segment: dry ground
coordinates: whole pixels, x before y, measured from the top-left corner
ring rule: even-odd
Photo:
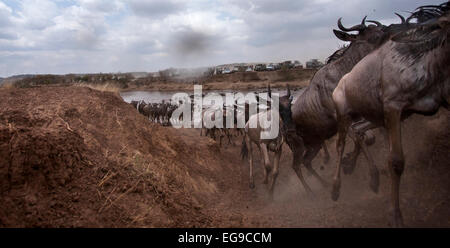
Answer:
[[[354,174],[343,177],[341,197],[336,203],[331,200],[329,190],[322,188],[312,177],[306,176],[316,194],[314,198],[308,197],[290,167],[291,155],[288,147],[284,148],[274,199],[270,199],[262,179],[261,161],[256,159],[256,189],[248,189],[248,164],[239,157],[241,137],[234,138],[235,145],[220,147],[214,140],[199,136],[199,129],[175,129],[152,124],[114,93],[102,92],[82,87],[46,87],[29,89],[0,89],[0,203],[0,226],[9,227],[37,226],[132,227],[361,227],[389,227],[388,217],[390,184],[389,177],[384,170],[387,150],[382,135],[378,135],[376,144],[372,149],[378,168],[382,169],[380,193],[371,193],[368,184],[368,172],[365,160],[361,156]],[[450,174],[449,165],[450,112],[440,111],[435,117],[413,117],[404,123],[404,138],[407,163],[401,187],[401,201],[406,227],[450,227]],[[329,164],[323,164],[321,154],[313,162],[314,168],[330,182],[334,165],[334,141],[328,143],[332,158]]]

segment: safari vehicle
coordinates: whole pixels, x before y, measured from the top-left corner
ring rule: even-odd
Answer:
[[[263,64],[257,64],[254,69],[256,71],[264,71],[266,68],[267,67]]]
[[[266,70],[268,71],[272,71],[275,70],[274,65],[272,64],[270,64],[266,66]]]

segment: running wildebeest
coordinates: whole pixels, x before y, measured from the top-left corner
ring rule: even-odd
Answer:
[[[232,141],[232,136],[230,132],[230,128],[226,128],[226,121],[227,115],[232,114],[226,109],[221,109],[223,110],[218,109],[214,110],[208,109],[210,110],[205,110],[203,113],[203,118],[213,121],[216,121],[217,118],[221,118],[222,123],[223,127],[219,128],[219,127],[214,126],[210,128],[203,127],[205,130],[205,136],[209,136],[214,140],[219,137],[219,147],[223,146],[222,145],[222,139],[225,137],[229,138],[228,139],[228,144],[234,144]]]
[[[450,102],[450,55],[449,32],[450,20],[449,1],[439,6],[434,6],[435,10],[433,15],[417,20],[422,23],[396,35],[375,51],[364,58],[347,74],[341,79],[332,96],[337,112],[337,118],[339,123],[338,140],[336,144],[338,152],[338,160],[332,194],[333,199],[337,200],[339,196],[340,180],[340,169],[342,162],[342,155],[345,145],[345,138],[353,118],[363,118],[371,123],[365,128],[368,129],[380,126],[386,128],[389,141],[389,153],[388,166],[391,177],[391,197],[393,225],[398,227],[403,225],[403,220],[399,204],[399,185],[405,162],[402,144],[401,121],[413,114],[432,115],[442,106],[449,110]],[[419,15],[416,11],[413,15]]]
[[[294,122],[293,124],[291,113],[292,97],[289,85],[287,85],[287,95],[283,96],[279,98],[279,109],[280,117],[283,123],[283,128],[279,131],[281,131],[284,137],[286,143],[292,151],[293,157],[292,163],[292,167],[307,193],[312,195],[313,193],[309,186],[306,182],[301,171],[300,163],[299,162],[303,154],[295,151],[303,150],[304,146],[302,138],[296,133]],[[325,143],[323,143],[322,148],[324,152],[324,161],[326,164],[329,159],[329,155],[328,150]],[[308,171],[319,180],[323,180],[322,179],[311,166]]]
[[[242,143],[241,154],[242,158],[248,157],[249,161],[249,172],[250,182],[249,184],[250,188],[254,188],[253,167],[253,154],[252,143],[256,144],[263,156],[264,164],[263,163],[264,171],[264,184],[269,184],[269,191],[272,197],[273,195],[273,191],[279,168],[279,162],[282,151],[282,145],[284,141],[282,132],[278,133],[277,137],[270,139],[261,139],[261,132],[268,130],[260,126],[259,120],[260,118],[271,121],[271,115],[274,114],[279,115],[278,111],[273,109],[268,109],[268,110],[260,112],[249,117],[244,130],[244,138]],[[275,152],[274,153],[273,169],[270,164],[269,151]],[[250,128],[250,123],[253,121],[257,123],[256,128]],[[282,129],[282,123],[280,118],[279,128]]]
[[[295,131],[295,127],[293,124],[291,116],[291,104],[293,97],[290,90],[289,85],[287,85],[287,95],[279,97],[279,115],[283,125],[280,125],[280,133],[283,137],[284,140],[293,152],[293,160],[292,167],[296,173],[301,182],[305,189],[308,193],[313,194],[310,188],[304,179],[300,167],[300,163],[298,163],[300,154],[294,152],[299,147],[303,146],[303,142],[300,136],[297,135]],[[246,120],[248,120],[249,111],[250,105],[247,103],[245,103],[244,111]],[[329,158],[328,150],[324,142],[322,146],[325,154],[324,160],[326,162]],[[270,86],[269,84],[268,89],[269,102],[266,106],[271,106],[272,96]],[[310,173],[316,177],[321,180],[320,176],[311,168]],[[241,152],[241,156],[245,157],[246,153],[245,148]],[[245,144],[245,138],[244,136],[243,145]],[[270,186],[272,191],[274,186]],[[277,170],[278,173],[278,167]]]
[[[350,41],[350,43],[340,57],[326,65],[316,72],[309,85],[297,98],[290,108],[292,119],[295,126],[295,133],[300,137],[296,139],[296,143],[302,142],[302,145],[295,145],[291,148],[298,163],[302,163],[309,171],[314,172],[311,166],[311,162],[317,154],[320,149],[322,144],[337,133],[337,123],[335,109],[331,95],[342,76],[350,71],[354,65],[368,54],[383,44],[393,32],[394,28],[388,28],[373,21],[367,21],[377,25],[365,25],[366,16],[361,23],[350,28],[345,28],[341,22],[341,17],[338,21],[338,27],[343,31],[333,30],[335,35],[340,39],[344,41]],[[369,162],[370,174],[370,187],[374,192],[378,192],[379,180],[379,173],[368,152],[366,145],[373,143],[373,138],[370,133],[366,133],[360,140],[355,134],[355,148],[345,160],[348,169],[350,173],[356,162],[362,148],[362,150]],[[317,177],[325,187],[327,183],[317,175]],[[349,34],[345,32],[358,31],[358,34]]]

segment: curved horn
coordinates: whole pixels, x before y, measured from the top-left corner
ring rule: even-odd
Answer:
[[[351,31],[351,30],[344,27],[341,22],[342,17],[341,16],[338,20],[337,24],[339,28],[340,30],[341,28],[341,30],[346,32]]]
[[[290,88],[288,83],[287,86],[287,96],[290,97],[291,95],[291,93]]]
[[[367,22],[373,23],[377,25],[377,27],[382,27],[383,26],[380,22],[373,20],[367,20]]]
[[[416,15],[414,14],[412,15],[406,19],[406,23],[408,23],[409,24],[412,19],[416,18]]]
[[[404,11],[410,13],[411,15],[407,18],[406,18],[405,22],[406,20],[406,24],[409,24],[411,19],[415,18],[416,14],[410,11]]]
[[[363,19],[360,25],[364,27],[365,29],[366,25],[365,27],[365,23],[367,16],[367,14]]]
[[[401,24],[404,24],[406,22],[405,18],[401,15],[397,13],[394,14],[397,15],[401,20]]]
[[[339,29],[346,32],[355,31],[361,31],[365,29],[366,28],[365,21],[367,17],[368,16],[365,16],[362,21],[361,24],[357,25],[354,26],[350,28],[346,28],[343,26],[341,21],[342,17],[338,19],[338,24],[337,22]]]
[[[439,8],[442,6],[438,5],[423,5],[425,6],[420,6],[415,9],[416,10],[422,9],[425,8]]]

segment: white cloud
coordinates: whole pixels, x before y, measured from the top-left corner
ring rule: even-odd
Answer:
[[[129,0],[125,2],[127,2],[134,13],[139,16],[150,18],[159,18],[182,11],[185,7],[185,1],[177,0]]]
[[[0,2],[0,27],[6,27],[11,24],[12,9],[6,5],[2,2]]]
[[[21,9],[17,14],[21,17],[20,21],[24,28],[41,30],[53,25],[54,25],[52,18],[58,14],[58,9],[55,3],[51,1],[47,0],[23,0],[21,3]]]
[[[235,62],[268,61],[281,61],[289,59],[298,59],[302,61],[312,58],[324,59],[336,49],[340,43],[334,36],[332,32],[338,18],[343,17],[344,24],[349,26],[358,23],[365,14],[368,18],[385,22],[398,21],[393,13],[397,11],[412,10],[423,3],[419,0],[382,0],[378,1],[346,0],[342,1],[324,0],[279,1],[259,0],[242,1],[238,0],[196,0],[192,1],[172,0],[23,0],[14,5],[0,0],[0,76],[8,76],[21,73],[64,73],[79,72],[144,71],[155,71],[169,67],[191,67]],[[429,0],[429,4],[438,3],[444,0]]]

